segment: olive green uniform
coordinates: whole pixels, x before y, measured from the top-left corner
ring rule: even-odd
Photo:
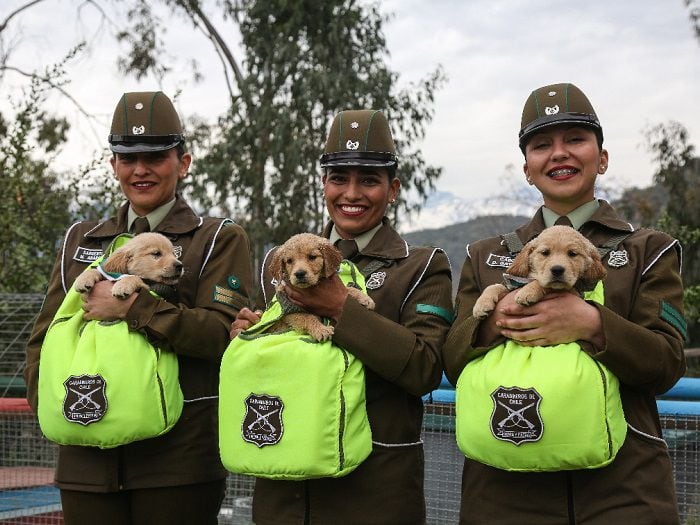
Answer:
[[[368,292],[376,304],[375,311],[369,311],[349,296],[334,332],[333,342],[351,352],[365,364],[367,411],[372,432],[373,452],[354,472],[342,478],[290,481],[256,480],[252,517],[257,525],[305,524],[420,524],[425,522],[425,505],[423,488],[424,462],[421,434],[423,407],[421,396],[437,387],[441,378],[442,365],[439,354],[452,314],[450,265],[446,256],[441,250],[423,247],[410,248],[384,218],[384,223],[366,247],[353,260],[368,278],[381,286],[368,285]],[[274,294],[268,269],[262,275],[267,303]],[[330,223],[323,234],[329,238],[332,227]],[[377,268],[375,261],[386,263]]]
[[[217,406],[219,362],[229,341],[229,327],[239,309],[248,305],[252,284],[248,239],[243,229],[229,221],[200,217],[179,197],[165,219],[153,230],[170,237],[186,269],[177,287],[180,302],[174,305],[142,291],[128,312],[126,321],[131,329],[142,331],[153,341],[178,355],[181,386],[185,400],[182,416],[173,429],[163,436],[108,450],[89,447],[60,446],[56,482],[61,489],[90,492],[105,492],[193,484],[225,479],[226,473],[219,460],[217,433]],[[127,231],[127,203],[119,211],[117,216],[101,223],[79,222],[69,229],[57,256],[44,303],[28,343],[25,375],[30,405],[36,411],[38,374],[41,346],[48,327],[68,288],[94,257],[104,249],[114,237]]]
[[[600,469],[544,473],[515,473],[500,470],[466,459],[463,474],[460,524],[594,524],[627,523],[657,525],[678,523],[672,468],[666,445],[663,440],[654,396],[668,390],[684,373],[682,302],[682,285],[680,275],[680,246],[676,240],[661,232],[641,228],[628,236],[604,261],[606,269],[604,306],[592,302],[600,311],[606,346],[599,350],[581,342],[582,348],[612,371],[620,380],[621,399],[629,427],[626,439],[613,464]],[[471,315],[473,305],[481,292],[488,285],[501,282],[505,267],[497,264],[510,254],[499,236],[468,245],[468,255],[462,270],[456,305],[457,316],[443,348],[443,358],[448,378],[454,385],[466,364],[490,349],[473,347],[480,321]],[[598,247],[614,236],[630,232],[631,226],[619,218],[611,206],[600,200],[600,208],[578,229]],[[524,244],[545,228],[541,209],[531,221],[515,231]]]

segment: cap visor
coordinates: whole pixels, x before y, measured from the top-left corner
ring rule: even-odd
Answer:
[[[182,141],[176,141],[162,144],[154,143],[133,143],[125,144],[127,143],[110,144],[111,151],[115,153],[129,153],[150,152],[163,151],[171,149],[177,146]]]
[[[389,161],[365,159],[337,159],[324,162],[321,162],[321,167],[323,168],[327,167],[350,166],[377,167],[390,167],[396,165],[396,161],[387,160]]]

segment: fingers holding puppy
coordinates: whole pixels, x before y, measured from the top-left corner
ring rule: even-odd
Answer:
[[[233,339],[241,333],[260,321],[262,315],[262,311],[258,310],[253,311],[246,307],[243,307],[238,313],[230,328],[230,338]]]

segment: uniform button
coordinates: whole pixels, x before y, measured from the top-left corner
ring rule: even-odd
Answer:
[[[138,321],[136,320],[132,320],[129,322],[129,326],[134,329],[138,327]]]

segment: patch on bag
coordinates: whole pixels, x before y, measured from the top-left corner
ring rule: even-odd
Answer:
[[[501,268],[508,268],[514,262],[514,258],[510,256],[506,256],[490,253],[486,261],[486,265],[490,267]]]
[[[492,433],[496,439],[513,443],[517,445],[526,442],[533,442],[541,439],[543,432],[543,423],[540,415],[539,406],[542,398],[534,388],[522,389],[518,387],[509,388],[501,386],[494,391],[491,395],[494,405],[490,423]]]
[[[78,262],[91,263],[95,261],[104,254],[101,249],[92,249],[79,246],[74,254],[73,259]]]
[[[242,428],[242,438],[246,441],[254,444],[260,448],[266,445],[272,445],[276,444],[281,440],[283,433],[282,413],[284,406],[283,402],[279,397],[262,394],[256,394],[252,393],[245,399],[246,412],[243,419]]]
[[[101,420],[107,411],[106,382],[102,376],[98,375],[92,375],[70,376],[64,383],[66,394],[63,405],[63,412],[65,419],[70,422],[79,423],[85,426]]]

